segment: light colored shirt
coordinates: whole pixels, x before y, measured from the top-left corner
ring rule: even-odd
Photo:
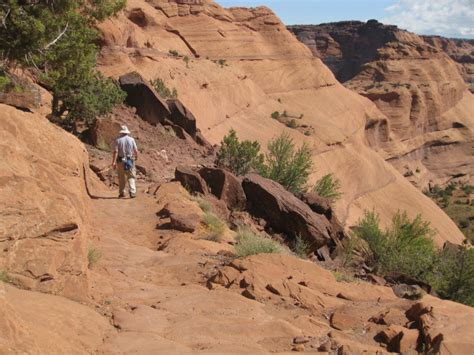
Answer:
[[[122,158],[125,157],[130,157],[134,156],[134,151],[137,150],[137,146],[135,140],[131,137],[127,135],[126,135],[116,139],[115,144],[115,149],[118,153],[118,157]]]

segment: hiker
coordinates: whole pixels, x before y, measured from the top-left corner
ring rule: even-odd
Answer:
[[[126,126],[122,125],[119,133],[120,135],[115,142],[112,167],[118,170],[119,184],[119,198],[125,197],[125,188],[126,178],[128,181],[130,199],[136,197],[136,183],[135,185],[136,173],[135,162],[138,156],[138,150],[134,138],[130,137],[130,132]]]

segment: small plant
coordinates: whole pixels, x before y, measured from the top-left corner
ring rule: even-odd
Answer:
[[[332,203],[336,202],[337,200],[341,198],[342,194],[340,191],[341,184],[339,179],[335,178],[332,174],[327,174],[317,181],[312,191],[322,197],[328,198]]]
[[[287,127],[292,128],[294,129],[298,127],[298,125],[295,119],[292,119],[288,121],[287,120],[286,125]]]
[[[279,119],[280,117],[280,113],[277,111],[276,111],[271,114],[271,118],[275,119]]]
[[[100,260],[101,256],[100,252],[94,247],[93,246],[89,246],[87,258],[88,258],[88,268],[91,269],[92,269],[95,264]]]
[[[293,253],[302,259],[306,259],[310,251],[310,249],[309,244],[300,236],[302,235],[297,235],[293,242],[292,249]]]
[[[227,66],[226,62],[227,61],[223,59],[219,59],[217,62],[217,63],[222,69],[226,64]]]
[[[237,175],[244,175],[253,170],[258,169],[263,163],[264,156],[260,152],[260,144],[256,141],[251,141],[245,140],[240,142],[235,131],[231,129],[228,134],[222,139],[221,146],[217,154],[216,164],[220,167],[225,168]]]
[[[350,282],[354,282],[355,280],[354,276],[346,272],[338,270],[332,272],[337,282],[345,282],[349,283]]]
[[[262,254],[269,254],[274,253],[279,254],[283,254],[287,252],[281,244],[274,240],[257,235],[252,232],[249,227],[243,227],[239,228],[237,232],[237,243],[235,246],[237,256],[243,258],[251,255]]]
[[[311,151],[308,145],[305,143],[297,149],[293,140],[288,134],[284,133],[268,143],[268,152],[266,155],[265,163],[260,170],[260,174],[265,177],[273,180],[281,184],[289,191],[295,193],[306,191],[308,178],[312,170],[312,164]]]
[[[203,221],[209,234],[207,235],[205,239],[215,241],[217,242],[220,241],[226,229],[226,224],[218,217],[214,214],[210,212],[208,212],[203,216]]]
[[[191,200],[197,202],[202,211],[206,213],[208,212],[212,212],[212,207],[210,203],[199,196],[195,196],[191,195]]]
[[[183,60],[185,63],[187,68],[189,68],[189,66],[190,58],[188,56],[184,56]]]
[[[166,99],[170,98],[171,99],[177,99],[178,95],[176,88],[174,88],[171,90],[168,88],[163,80],[159,78],[152,80],[149,82],[156,91],[162,98]]]
[[[5,270],[1,270],[0,268],[0,282],[2,282],[6,283],[10,282],[10,279],[7,272]]]
[[[288,116],[288,114],[286,110],[284,110],[282,114],[282,117],[287,118]]]
[[[304,131],[304,135],[307,136],[311,136],[312,134],[313,133],[309,130],[305,130],[307,131]]]
[[[174,57],[178,57],[179,56],[179,52],[175,50],[169,50],[169,54]]]

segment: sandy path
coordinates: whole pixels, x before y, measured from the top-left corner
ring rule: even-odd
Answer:
[[[217,243],[192,239],[192,235],[156,229],[158,205],[153,198],[139,193],[136,199],[116,199],[113,192],[108,192],[101,198],[93,200],[91,213],[93,232],[92,244],[102,256],[91,272],[91,295],[98,311],[108,317],[118,331],[110,331],[98,353],[116,351],[146,353],[184,353],[200,351],[239,352],[259,353],[269,349],[258,343],[274,343],[271,339],[275,337],[287,343],[300,331],[267,313],[263,304],[248,299],[227,290],[210,291],[203,285],[206,277],[218,262],[219,257],[215,251]],[[169,250],[157,251],[156,243],[160,240],[171,240]]]

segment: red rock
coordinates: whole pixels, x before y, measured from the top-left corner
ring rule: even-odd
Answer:
[[[238,209],[244,209],[246,205],[246,197],[243,189],[241,183],[238,178],[228,171],[218,168],[204,167],[199,170],[199,174],[206,182],[212,194],[221,200],[225,202],[229,210]]]

